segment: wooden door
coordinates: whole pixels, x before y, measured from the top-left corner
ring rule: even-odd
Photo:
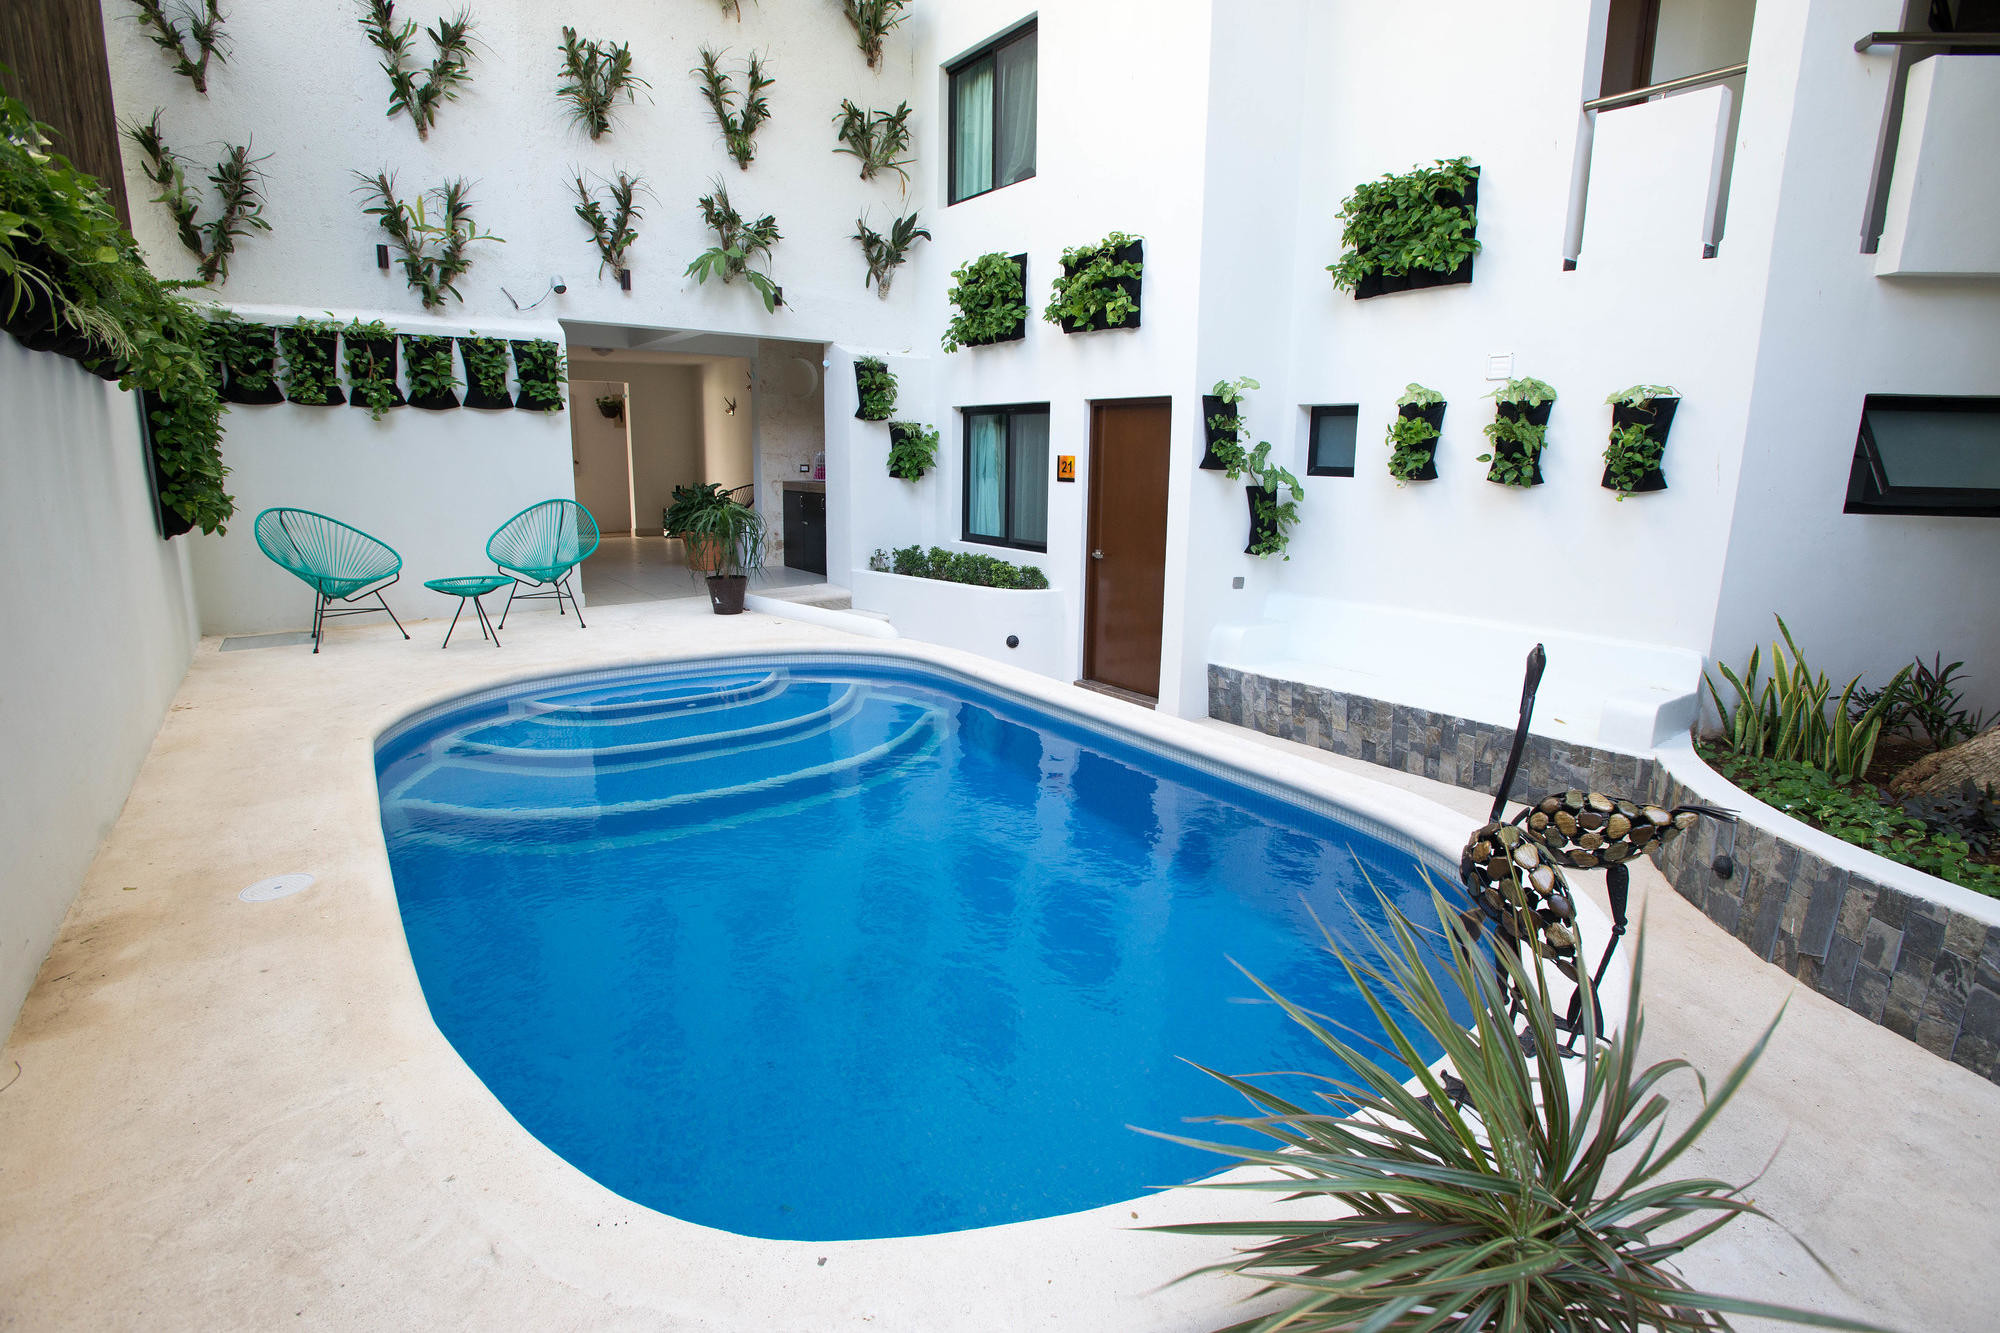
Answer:
[[[1086,679],[1153,699],[1158,696],[1163,612],[1171,411],[1168,399],[1097,402],[1092,405],[1085,594],[1083,671]]]

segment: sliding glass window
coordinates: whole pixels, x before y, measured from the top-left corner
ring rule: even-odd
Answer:
[[[955,203],[1035,175],[1037,70],[1037,29],[1031,24],[1006,36],[950,68],[950,203]]]
[[[1046,551],[1048,482],[1048,410],[1046,404],[963,409],[965,461],[963,540]]]

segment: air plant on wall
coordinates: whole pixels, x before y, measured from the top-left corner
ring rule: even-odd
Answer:
[[[160,0],[132,0],[139,12],[136,21],[149,30],[147,38],[166,53],[176,72],[189,79],[197,92],[207,95],[206,74],[211,57],[218,63],[226,63],[226,45],[219,29],[224,20],[219,10],[219,0],[202,0],[198,11],[191,2],[178,5],[178,17],[169,17]],[[191,58],[188,53],[190,42],[199,58]]]
[[[739,110],[731,78],[720,70],[720,53],[704,45],[699,51],[701,66],[690,71],[703,82],[702,90],[722,133],[728,152],[740,168],[746,170],[754,157],[754,136],[757,129],[771,115],[762,90],[774,85],[775,80],[766,76],[761,57],[754,53],[749,57],[744,72],[745,86]]]
[[[421,140],[426,138],[443,103],[456,99],[461,88],[469,81],[469,66],[472,55],[470,32],[472,27],[469,11],[461,9],[458,14],[425,30],[437,53],[421,77],[409,67],[417,29],[415,21],[405,21],[399,28],[394,19],[393,0],[369,0],[368,12],[360,21],[373,45],[384,54],[381,67],[391,82],[391,97],[386,115],[392,117],[400,111],[408,112]]]
[[[760,252],[768,265],[773,245],[782,238],[774,218],[768,214],[747,222],[733,207],[719,178],[715,179],[713,193],[701,197],[697,202],[706,224],[716,232],[720,243],[693,259],[685,273],[703,284],[713,277],[728,284],[740,276],[759,293],[769,313],[782,303],[782,291],[767,274],[748,266]]]
[[[741,0],[719,0],[721,12],[725,16],[735,17],[741,23]]]
[[[356,172],[362,184],[356,189],[375,198],[363,211],[376,219],[401,255],[400,262],[409,286],[420,294],[425,309],[440,309],[448,298],[463,300],[456,284],[472,265],[466,249],[477,240],[504,243],[499,236],[479,231],[473,219],[467,183],[461,179],[450,180],[405,202],[396,197],[394,173],[384,172],[372,177]]]
[[[574,183],[579,202],[574,211],[590,230],[600,255],[600,276],[607,267],[615,273],[626,268],[626,252],[638,237],[634,225],[643,215],[635,200],[637,192],[645,188],[642,180],[621,170],[606,185],[609,198],[609,211],[599,199],[582,174],[576,175]]]
[[[905,17],[902,12],[909,0],[843,0],[843,10],[856,33],[858,46],[872,70],[880,67],[883,38],[889,30],[901,24]]]
[[[563,78],[556,95],[567,104],[572,117],[595,141],[609,131],[611,110],[621,93],[628,102],[636,101],[636,89],[650,87],[649,83],[633,73],[629,44],[615,44],[579,39],[574,27],[563,27]]]
[[[906,261],[908,252],[919,239],[930,240],[929,230],[917,225],[918,214],[914,211],[897,219],[886,235],[870,228],[864,217],[857,219],[857,231],[853,237],[861,247],[868,269],[863,288],[873,282],[879,298],[886,299],[894,269]]]
[[[908,173],[905,168],[916,160],[907,154],[912,137],[907,122],[911,112],[906,100],[893,112],[865,111],[850,100],[843,100],[841,113],[834,118],[841,147],[833,151],[856,157],[860,163],[860,179],[871,180],[884,171],[895,171],[907,188]]]
[[[226,283],[230,258],[238,240],[255,231],[271,230],[262,216],[263,200],[259,188],[265,177],[257,164],[265,159],[251,157],[248,145],[225,145],[225,154],[207,177],[220,199],[220,211],[206,223],[199,221],[200,193],[188,184],[183,168],[187,160],[174,153],[164,140],[161,110],[156,109],[148,124],[128,126],[125,133],[143,157],[142,171],[162,192],[153,200],[163,205],[173,219],[180,242],[198,260],[200,283]]]

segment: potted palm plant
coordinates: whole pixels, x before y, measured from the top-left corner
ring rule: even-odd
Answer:
[[[743,611],[749,575],[762,568],[767,536],[766,522],[757,509],[728,497],[723,491],[721,502],[699,506],[687,520],[686,535],[701,541],[713,555],[713,566],[706,579],[713,610],[718,615],[735,615]]]
[[[697,522],[699,515],[708,508],[727,503],[732,492],[721,487],[719,483],[708,483],[698,486],[675,486],[671,503],[663,509],[663,531],[666,536],[683,541],[686,564],[691,573],[714,573],[716,568],[716,555],[713,542]]]

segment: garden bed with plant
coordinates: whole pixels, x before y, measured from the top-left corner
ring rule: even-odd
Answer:
[[[1050,587],[1046,576],[1038,566],[1022,565],[979,553],[956,552],[935,546],[926,549],[914,545],[890,551],[877,549],[870,558],[869,567],[872,571],[989,588],[1025,590],[1044,590]]]

